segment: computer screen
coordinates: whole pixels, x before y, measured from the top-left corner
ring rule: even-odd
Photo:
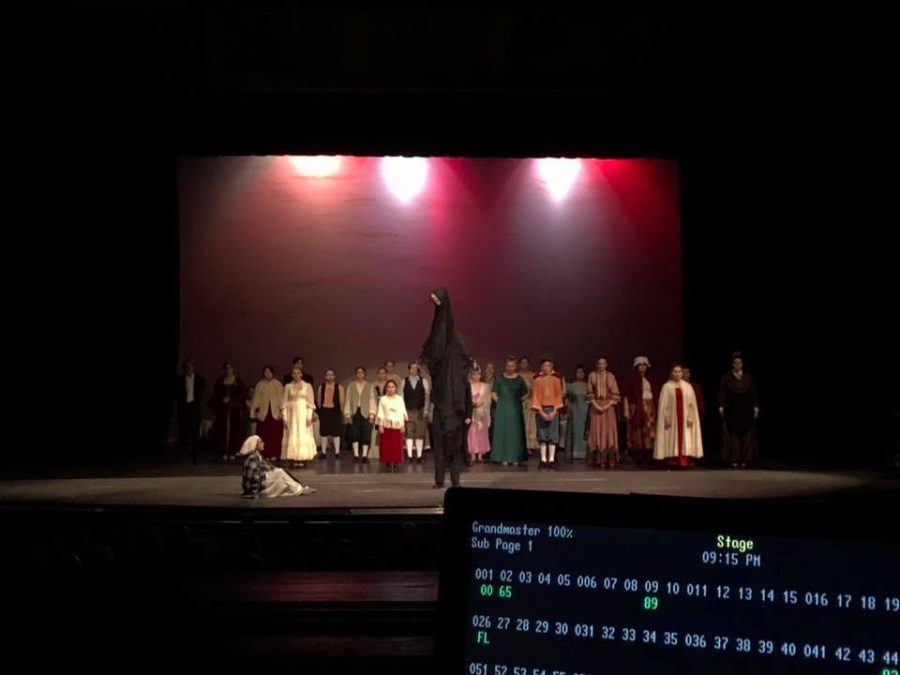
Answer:
[[[520,514],[512,513],[509,493],[492,497],[463,489],[448,498],[448,563],[460,569],[444,570],[441,593],[445,624],[443,656],[449,671],[480,675],[562,675],[614,673],[863,673],[895,675],[900,671],[900,550],[895,531],[857,527],[854,534],[837,522],[828,537],[828,514],[807,533],[788,532],[816,509],[783,505],[781,522],[768,520],[779,511],[772,506],[673,499],[581,496],[534,493],[521,504]]]

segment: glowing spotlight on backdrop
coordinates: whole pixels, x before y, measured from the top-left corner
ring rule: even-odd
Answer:
[[[343,159],[339,156],[323,156],[294,156],[289,158],[290,162],[295,169],[301,176],[310,177],[328,177],[337,174],[340,169]]]
[[[536,169],[540,180],[544,182],[552,198],[556,201],[560,201],[566,197],[581,171],[581,160],[568,158],[545,158],[536,160]]]
[[[383,157],[381,161],[381,173],[386,184],[391,193],[402,202],[409,202],[421,192],[425,185],[428,172],[428,160],[420,157]]]
[[[179,158],[180,354],[196,355],[200,372],[217,373],[225,356],[242,371],[253,372],[272,357],[287,367],[297,335],[311,373],[334,367],[341,383],[352,378],[356,365],[376,366],[388,356],[418,354],[431,318],[427,292],[438,285],[448,286],[466,342],[481,362],[500,364],[507,353],[554,354],[561,371],[571,372],[575,364],[596,356],[598,334],[610,335],[603,349],[618,374],[628,372],[636,349],[658,362],[673,361],[683,355],[682,278],[678,164],[670,160],[601,159],[581,157],[581,169],[564,199],[555,202],[550,190],[560,188],[559,173],[571,183],[575,161],[550,160],[544,181],[538,171],[538,158],[434,157],[402,158],[400,149],[388,149],[380,156],[342,155],[339,171],[328,177],[305,177],[298,172],[326,175],[335,162],[280,155]],[[240,257],[239,269],[221,262],[228,251]],[[575,328],[560,332],[558,321],[539,318],[559,316]],[[531,282],[549,268],[555,283]],[[640,254],[640,283],[635,283],[634,255]],[[597,293],[597,287],[620,289],[615,293]]]

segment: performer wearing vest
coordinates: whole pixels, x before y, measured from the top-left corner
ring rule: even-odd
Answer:
[[[411,362],[408,367],[409,374],[403,381],[402,393],[408,416],[405,439],[407,455],[410,461],[414,460],[413,450],[415,446],[415,462],[422,464],[422,455],[427,429],[427,419],[429,415],[430,397],[430,383],[419,374],[419,363]]]
[[[354,462],[368,463],[368,456],[374,421],[377,410],[376,397],[372,384],[366,381],[366,369],[359,365],[355,370],[355,380],[348,386],[345,399],[344,412],[345,423],[350,426],[350,434],[354,458]]]
[[[343,435],[343,417],[342,412],[345,400],[345,389],[336,382],[336,373],[330,368],[325,374],[325,382],[319,386],[317,394],[317,413],[319,417],[321,444],[321,458],[325,458],[329,439],[333,441],[335,452],[335,459],[339,458],[341,439]]]

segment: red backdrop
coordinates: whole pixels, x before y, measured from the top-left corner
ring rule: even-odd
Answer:
[[[682,354],[683,330],[681,251],[677,165],[661,160],[582,160],[582,169],[566,198],[555,202],[530,159],[429,158],[426,185],[417,197],[405,204],[387,189],[377,157],[345,157],[334,176],[303,177],[287,157],[182,158],[179,173],[181,256],[181,353],[195,358],[202,373],[214,378],[224,359],[233,361],[247,381],[256,381],[261,364],[272,362],[282,374],[295,354],[305,356],[308,370],[319,380],[325,368],[335,368],[344,379],[358,363],[371,368],[391,357],[400,368],[418,355],[433,315],[427,292],[438,284],[449,289],[460,331],[479,361],[501,361],[505,353],[528,354],[534,363],[543,353],[552,353],[563,370],[605,354],[620,378],[626,375],[634,354],[647,354],[658,370]]]

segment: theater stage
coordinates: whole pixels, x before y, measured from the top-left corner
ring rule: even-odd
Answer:
[[[398,473],[388,473],[376,461],[367,465],[354,464],[350,456],[313,462],[308,469],[290,469],[298,479],[318,489],[314,495],[249,501],[240,498],[240,466],[236,464],[191,464],[183,461],[151,466],[124,466],[13,480],[0,480],[0,504],[7,507],[33,504],[101,507],[144,506],[335,510],[440,509],[444,491],[433,489],[433,470],[429,456],[422,465],[401,466]],[[582,464],[561,462],[557,470],[538,469],[534,460],[519,468],[480,464],[463,469],[462,486],[490,488],[554,490],[620,494],[630,493],[713,498],[762,498],[828,496],[874,490],[895,490],[900,488],[898,473],[863,470],[802,470],[779,468],[736,470],[721,468],[696,468],[688,470],[642,469],[627,464],[613,471],[589,469]]]

